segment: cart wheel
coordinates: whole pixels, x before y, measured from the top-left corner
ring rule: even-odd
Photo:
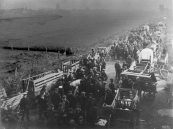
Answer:
[[[152,90],[148,89],[145,91],[144,90],[143,96],[145,100],[154,100],[155,98],[155,94]]]

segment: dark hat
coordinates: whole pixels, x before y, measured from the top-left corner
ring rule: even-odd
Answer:
[[[71,89],[70,91],[69,89],[68,93],[72,93]]]
[[[63,94],[63,99],[65,97],[66,98],[68,96],[64,95]]]
[[[112,77],[110,80],[113,81]]]
[[[107,90],[108,93],[112,93],[112,90]]]
[[[81,105],[76,105],[76,107],[81,108]]]
[[[82,120],[83,118],[83,116],[79,116],[79,119]]]
[[[72,111],[73,111],[73,108],[70,108],[67,110]]]

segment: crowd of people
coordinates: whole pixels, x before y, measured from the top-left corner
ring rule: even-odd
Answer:
[[[79,67],[75,70],[70,71],[69,74],[64,74],[64,77],[57,82],[55,87],[53,88],[53,92],[48,92],[46,89],[46,85],[41,89],[40,94],[37,98],[38,99],[39,115],[39,120],[43,120],[45,118],[50,120],[55,119],[58,125],[64,125],[68,126],[76,125],[80,127],[84,126],[86,124],[94,125],[97,119],[98,107],[99,104],[104,105],[111,105],[114,98],[116,94],[115,90],[117,89],[119,85],[115,85],[114,79],[110,78],[110,84],[108,85],[109,89],[106,89],[106,85],[108,82],[108,76],[105,71],[106,67],[106,63],[105,58],[106,54],[103,52],[97,53],[93,48],[89,56],[80,60]],[[139,51],[143,49],[148,45],[153,42],[160,44],[162,41],[160,37],[156,37],[156,41],[153,37],[155,31],[157,31],[157,25],[151,24],[149,30],[141,28],[136,29],[131,31],[130,35],[125,39],[121,39],[111,47],[110,53],[109,53],[113,60],[116,60],[115,65],[115,81],[122,85],[120,87],[126,88],[130,88],[134,87],[134,82],[126,77],[121,78],[121,72],[127,69],[129,69],[133,61],[133,60],[137,60]],[[22,122],[24,119],[24,115],[29,121],[29,110],[27,100],[27,95],[24,93],[24,97],[21,99],[20,106],[22,113]],[[78,85],[78,92],[74,92],[76,87],[71,87],[70,83],[80,78],[80,85]],[[121,67],[120,61],[120,57],[124,61]],[[96,59],[96,55],[98,55]]]

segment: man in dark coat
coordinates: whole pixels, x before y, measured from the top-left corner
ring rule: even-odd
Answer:
[[[48,106],[48,102],[46,98],[45,92],[41,92],[39,96],[38,97],[39,113],[39,120],[42,120],[43,119],[42,115],[43,117],[43,113],[45,118],[46,117],[46,113]]]
[[[81,72],[82,67],[80,65],[78,69],[77,67],[76,73],[76,77],[77,79],[81,79],[82,70]]]
[[[128,78],[129,77],[125,76],[122,81],[122,86],[120,87],[124,88],[128,88]]]
[[[58,92],[58,88],[55,88],[55,91],[51,97],[52,104],[54,105],[55,111],[57,109],[61,100],[61,98]]]
[[[26,115],[27,120],[30,120],[29,115],[29,105],[28,107],[29,103],[28,105],[27,93],[25,93],[24,92],[23,97],[20,102],[20,108],[22,112],[22,121],[24,121],[24,116]]]
[[[126,61],[128,65],[128,67],[129,69],[132,63],[132,59],[130,55],[129,55]]]
[[[80,97],[78,98],[78,102],[81,106],[81,110],[84,112],[86,109],[86,105],[88,100],[86,96],[85,97],[85,92],[82,92]]]
[[[108,77],[106,73],[105,74],[105,69],[103,69],[103,71],[101,73],[101,77],[103,81],[107,81]]]
[[[92,104],[87,112],[87,117],[86,115],[88,123],[92,126],[94,126],[97,118],[97,110],[96,106],[93,105]]]
[[[112,91],[108,90],[107,89],[106,99],[105,97],[104,103],[108,105],[111,105],[114,99],[115,95],[112,94]]]
[[[101,71],[102,73],[103,69],[106,69],[106,64],[105,60],[104,60],[101,65]]]
[[[109,85],[109,87],[112,91],[113,95],[115,92],[115,86],[113,82],[113,79],[111,77],[110,81],[111,81]]]
[[[119,62],[118,60],[115,64],[116,77],[116,78],[119,82],[120,79],[121,67],[119,63]]]
[[[96,106],[96,102],[95,98],[91,97],[94,95],[91,93],[89,93],[89,98],[87,104],[87,121],[92,125],[94,125],[97,117],[97,108],[94,106]]]
[[[62,109],[67,112],[69,108],[69,101],[67,99],[66,95],[63,95],[61,102],[62,104]]]
[[[93,93],[89,93],[89,98],[87,102],[86,108],[87,112],[89,110],[91,106],[96,106],[96,100],[97,99],[93,98]]]
[[[69,107],[74,109],[76,106],[76,99],[74,95],[73,96],[71,89],[68,93],[67,100],[68,100],[70,104],[69,103]]]
[[[85,120],[85,115],[83,111],[81,109],[81,105],[77,105],[76,107],[76,111],[74,117],[75,122],[78,123],[79,123],[79,117],[83,117]]]

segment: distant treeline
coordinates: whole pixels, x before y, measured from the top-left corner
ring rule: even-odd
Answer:
[[[66,56],[74,55],[74,54],[78,52],[77,48],[75,51],[73,48],[67,47],[68,48],[62,47],[43,47],[39,46],[25,47],[13,47],[5,46],[1,48],[4,48],[2,49],[15,50],[22,50],[26,51],[24,50],[29,51],[35,51],[50,52],[57,52],[58,54],[58,52],[62,54],[65,54],[66,51]]]

